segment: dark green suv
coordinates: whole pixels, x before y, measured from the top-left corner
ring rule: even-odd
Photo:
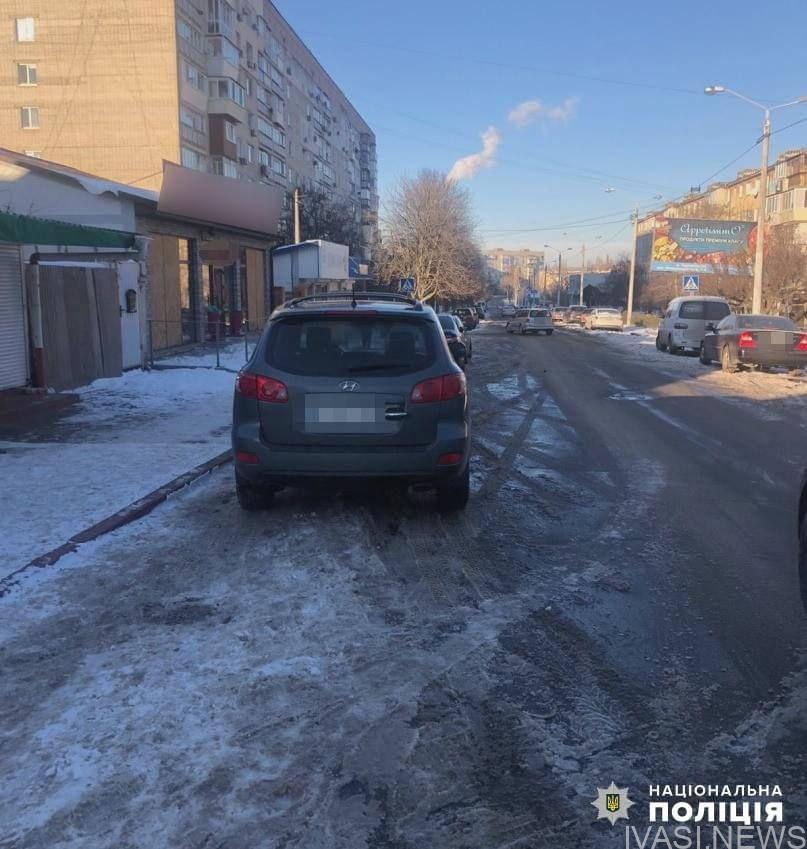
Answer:
[[[434,311],[404,296],[345,292],[294,299],[273,312],[248,363],[237,377],[234,398],[232,438],[238,499],[244,509],[268,507],[273,493],[287,485],[299,486],[326,480],[333,483],[372,479],[436,488],[438,508],[444,511],[462,509],[468,501],[470,432],[465,375],[452,358]]]

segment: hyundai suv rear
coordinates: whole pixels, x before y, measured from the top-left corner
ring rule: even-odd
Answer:
[[[465,376],[452,358],[434,311],[401,295],[332,293],[293,300],[273,313],[248,363],[237,377],[234,398],[232,438],[238,499],[244,509],[259,509],[269,505],[273,493],[286,485],[303,485],[324,480],[335,483],[365,479],[380,479],[436,488],[438,508],[445,511],[463,508],[468,501],[470,431]]]

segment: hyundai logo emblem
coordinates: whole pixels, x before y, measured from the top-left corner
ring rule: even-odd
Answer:
[[[358,382],[351,380],[344,380],[340,385],[341,390],[344,392],[357,392],[360,388]]]

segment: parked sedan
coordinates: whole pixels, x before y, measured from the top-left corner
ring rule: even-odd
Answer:
[[[705,365],[717,360],[725,371],[736,371],[747,365],[770,367],[776,366],[797,369],[807,366],[807,332],[800,330],[794,322],[785,317],[764,315],[740,315],[730,314],[717,324],[707,324],[706,333],[700,347],[700,360]]]
[[[584,305],[573,305],[568,308],[566,316],[566,323],[584,326],[586,316],[590,311],[588,307]]]
[[[587,329],[592,330],[600,329],[618,331],[622,331],[624,322],[621,311],[614,308],[594,308],[585,316],[584,325]]]
[[[459,317],[464,327],[464,329],[469,331],[474,329],[478,326],[479,320],[474,308],[468,307],[460,307],[454,310],[454,315]]]
[[[555,307],[551,312],[552,320],[554,324],[566,324],[567,309],[560,307]]]
[[[464,328],[457,316],[445,313],[438,314],[438,319],[449,347],[452,357],[457,364],[464,370],[472,355],[472,350],[470,336],[465,334]]]
[[[549,311],[543,308],[519,309],[516,316],[507,323],[506,328],[507,332],[524,334],[544,332],[547,335],[551,335],[553,331],[553,322]]]

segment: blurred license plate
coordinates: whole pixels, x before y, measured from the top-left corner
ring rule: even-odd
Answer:
[[[360,395],[334,394],[306,395],[305,402],[305,429],[321,432],[330,431],[362,430],[377,423],[377,414],[375,396],[370,394]]]
[[[785,331],[773,331],[771,334],[771,343],[776,346],[784,346],[788,343],[789,334]]]

